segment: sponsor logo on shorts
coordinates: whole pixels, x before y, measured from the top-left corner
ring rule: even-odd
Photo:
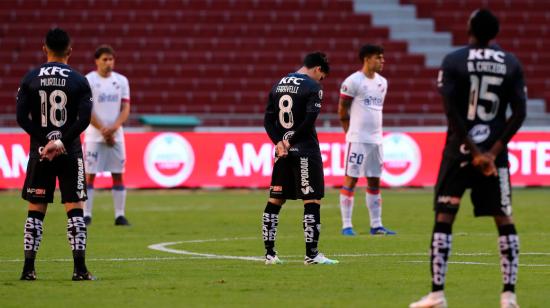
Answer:
[[[391,133],[384,136],[383,143],[384,168],[382,172],[382,180],[391,186],[398,186],[405,185],[411,181],[418,174],[421,164],[421,152],[415,140],[406,134],[402,133]]]
[[[304,195],[315,192],[314,191],[313,189],[310,185],[309,178],[309,161],[307,157],[300,157],[300,165],[301,185],[302,186],[301,190]]]
[[[508,168],[498,168],[498,174],[500,187],[501,201],[500,199],[501,205],[501,209],[504,214],[508,216],[512,214],[511,200],[510,195],[510,186],[509,179]]]
[[[150,141],[145,150],[144,161],[145,169],[148,175],[154,182],[163,187],[172,187],[180,185],[188,179],[194,168],[195,159],[193,149],[191,145],[185,138],[178,134],[172,133],[162,133]]]
[[[270,190],[273,192],[281,192],[283,191],[283,187],[281,186],[270,186]]]
[[[469,133],[468,133],[474,143],[478,144],[483,142],[484,141],[489,137],[490,133],[490,128],[488,125],[482,124],[477,124],[470,129]]]
[[[35,197],[41,198],[45,197],[46,193],[46,189],[42,188],[27,188],[26,192],[32,196]]]
[[[81,190],[77,192],[77,195],[79,199],[85,199],[83,198],[87,197],[86,191],[85,190]]]
[[[84,163],[82,158],[77,158],[78,173],[77,174],[77,189],[82,191],[83,189],[84,191],[85,184],[84,186],[85,180],[84,167]]]

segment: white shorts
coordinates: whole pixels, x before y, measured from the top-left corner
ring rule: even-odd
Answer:
[[[382,144],[362,143],[351,142],[347,143],[346,160],[345,171],[346,175],[354,178],[367,177],[375,177],[380,178],[382,174],[383,160],[383,155]]]
[[[125,169],[126,156],[125,153],[125,146],[123,142],[116,142],[112,147],[103,142],[85,142],[85,167],[86,173],[94,174],[106,171],[113,173],[123,173]]]

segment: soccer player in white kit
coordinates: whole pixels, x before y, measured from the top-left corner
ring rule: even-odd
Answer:
[[[384,101],[388,85],[386,79],[379,74],[383,69],[384,59],[383,55],[384,51],[381,46],[366,44],[359,50],[359,58],[362,64],[361,70],[354,73],[347,77],[341,86],[338,113],[342,126],[346,134],[346,155],[344,183],[340,193],[340,205],[343,225],[342,234],[348,236],[355,236],[352,223],[352,214],[354,202],[354,190],[359,177],[367,178],[366,203],[370,218],[370,235],[392,235],[396,233],[383,227],[381,216],[382,212],[382,201],[380,193],[380,180],[383,165],[382,138],[382,113]]]
[[[115,225],[127,226],[129,223],[125,216],[126,191],[123,180],[126,159],[123,129],[122,125],[128,118],[130,111],[130,94],[128,78],[114,71],[115,55],[113,48],[107,45],[100,45],[94,53],[97,70],[91,72],[86,75],[92,90],[93,98],[93,106],[91,123],[85,132],[85,142],[86,158],[85,165],[88,188],[88,198],[84,212],[84,219],[87,225],[91,224],[94,192],[94,181],[97,173],[107,171],[112,173],[112,191],[115,213]]]

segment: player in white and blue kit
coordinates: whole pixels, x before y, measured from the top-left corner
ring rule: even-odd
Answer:
[[[366,44],[359,50],[359,58],[362,64],[362,68],[345,79],[341,86],[338,113],[343,128],[346,133],[346,140],[347,146],[345,168],[345,178],[340,194],[340,205],[343,225],[342,234],[348,236],[355,236],[352,224],[352,213],[354,202],[354,190],[359,177],[367,178],[366,203],[370,218],[370,235],[392,235],[396,233],[383,227],[381,216],[382,210],[382,201],[380,191],[380,179],[382,172],[383,161],[382,142],[382,114],[384,102],[388,86],[387,80],[379,74],[383,70],[384,59],[383,55],[384,51],[380,46]]]
[[[93,93],[93,109],[91,123],[85,133],[86,167],[88,190],[88,198],[85,209],[84,216],[87,225],[91,224],[94,192],[94,182],[96,174],[105,171],[111,172],[113,182],[112,190],[115,212],[115,225],[130,225],[125,215],[126,191],[123,180],[126,157],[125,152],[124,135],[122,125],[128,118],[130,110],[130,92],[128,78],[114,71],[114,51],[109,45],[101,45],[94,54],[97,70],[86,75]]]

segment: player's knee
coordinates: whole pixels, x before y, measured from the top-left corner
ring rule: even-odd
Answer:
[[[349,176],[346,176],[344,181],[344,185],[342,186],[345,186],[349,188],[354,188],[356,185],[358,181],[358,178],[354,178]]]
[[[286,199],[279,199],[273,198],[269,198],[268,202],[269,202],[275,205],[282,206],[286,201]]]
[[[305,206],[305,204],[307,204],[312,203],[321,205],[319,204],[321,204],[321,200],[314,199],[312,200],[303,200]]]
[[[436,222],[446,223],[451,224],[453,223],[456,216],[456,213],[444,212],[438,212],[436,216]]]
[[[498,215],[493,217],[497,226],[500,226],[514,224],[514,222],[512,216],[506,216]]]

